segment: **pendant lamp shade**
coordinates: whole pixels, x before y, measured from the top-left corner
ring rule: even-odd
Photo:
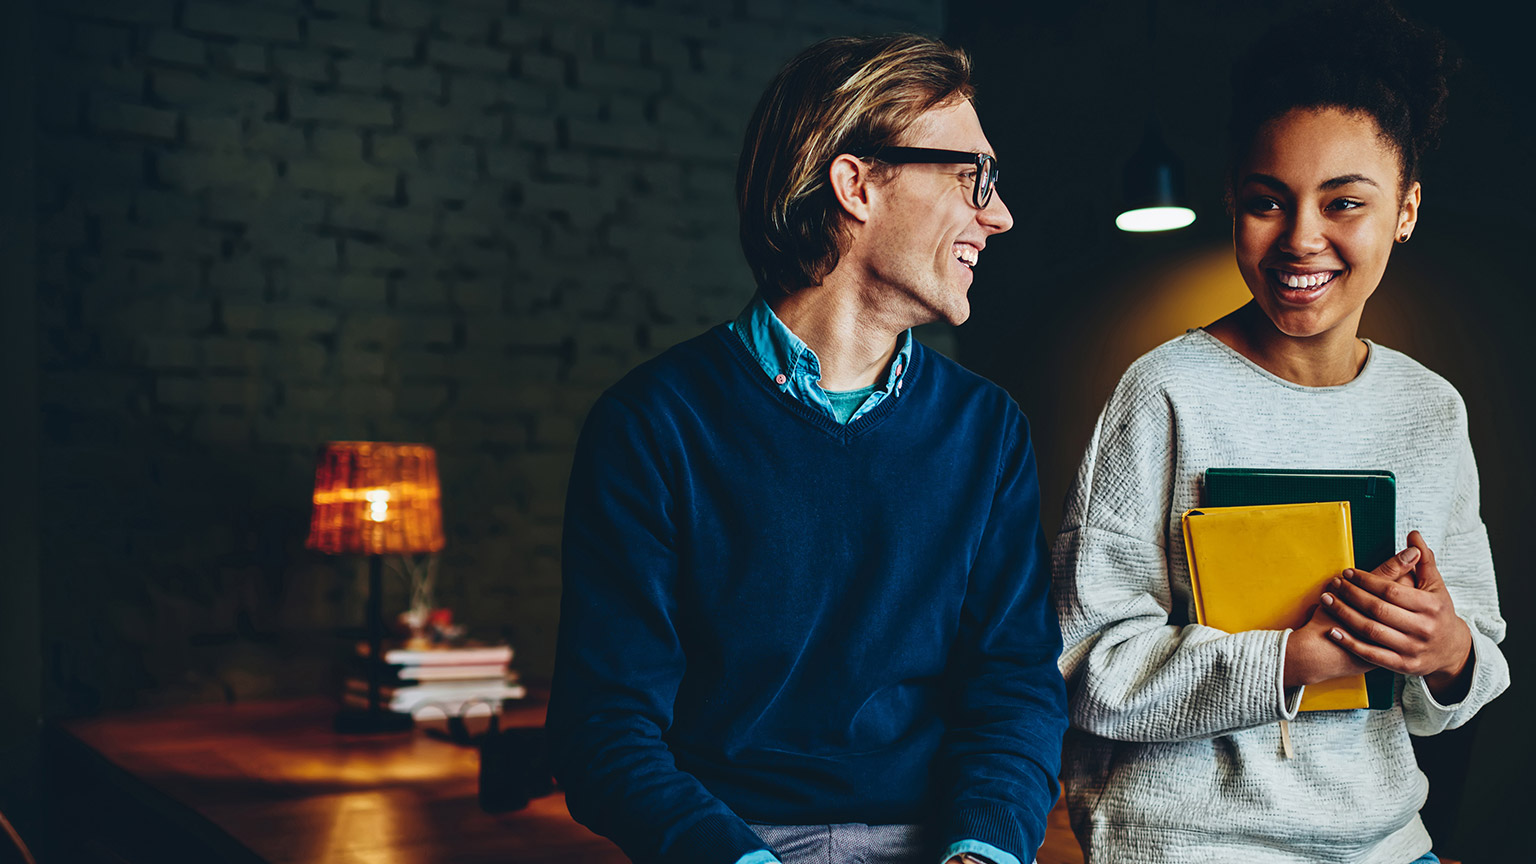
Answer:
[[[1164,141],[1155,119],[1149,119],[1141,144],[1125,166],[1123,180],[1124,209],[1116,219],[1116,226],[1127,232],[1149,232],[1169,230],[1185,227],[1195,221],[1195,213],[1186,204],[1183,165]]]

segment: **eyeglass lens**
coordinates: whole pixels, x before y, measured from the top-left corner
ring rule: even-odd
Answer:
[[[973,195],[973,200],[978,209],[985,209],[989,204],[997,176],[996,162],[992,157],[986,154],[978,154],[978,160],[976,182]]]

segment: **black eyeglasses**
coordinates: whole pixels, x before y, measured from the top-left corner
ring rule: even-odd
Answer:
[[[998,170],[995,158],[989,154],[930,148],[895,146],[886,146],[861,154],[852,154],[862,159],[874,159],[893,164],[973,164],[977,169],[973,190],[973,203],[979,209],[985,209],[990,201],[998,176]]]

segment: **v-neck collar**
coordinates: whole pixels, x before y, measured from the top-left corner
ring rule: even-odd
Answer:
[[[902,373],[903,398],[886,398],[869,411],[846,424],[841,424],[826,412],[804,402],[785,392],[764,374],[761,365],[727,323],[722,323],[710,331],[723,343],[728,353],[743,366],[754,387],[758,388],[783,408],[833,438],[846,443],[867,433],[896,411],[899,405],[909,401],[908,397],[919,384],[922,370],[924,350],[918,349],[915,339],[909,363]]]

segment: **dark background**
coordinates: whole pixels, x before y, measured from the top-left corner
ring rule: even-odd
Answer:
[[[0,344],[4,350],[0,618],[0,806],[27,819],[35,809],[36,720],[138,706],[324,692],[335,686],[339,627],[360,619],[365,582],[354,565],[303,551],[314,447],[333,438],[419,440],[438,447],[449,545],[442,556],[438,598],[481,635],[511,638],[525,673],[548,673],[553,654],[563,487],[577,428],[598,392],[642,359],[735,313],[752,292],[736,243],[731,181],[742,128],[765,81],[797,49],[829,34],[907,30],[945,35],[974,53],[981,118],[1001,158],[1002,190],[1018,223],[986,251],[972,295],[973,319],[960,329],[926,328],[921,337],[1010,389],[1034,422],[1049,533],[1093,418],[1125,364],[1144,351],[1243,302],[1220,193],[1229,56],[1293,3],[1161,2],[1153,29],[1144,3],[747,2],[555,0],[67,0],[12,0],[0,15],[4,126],[0,128]],[[1533,133],[1525,105],[1534,80],[1514,29],[1460,4],[1403,3],[1403,9],[1444,31],[1460,58],[1443,148],[1425,161],[1423,217],[1411,243],[1398,248],[1361,330],[1447,376],[1465,395],[1482,472],[1484,513],[1499,566],[1515,686],[1449,745],[1436,847],[1474,860],[1508,860],[1532,748],[1523,730],[1531,600],[1515,548],[1531,482],[1530,293],[1515,287],[1516,256],[1535,228],[1523,191]],[[1176,233],[1133,237],[1113,229],[1120,172],[1152,110],[1185,164],[1198,222]]]

